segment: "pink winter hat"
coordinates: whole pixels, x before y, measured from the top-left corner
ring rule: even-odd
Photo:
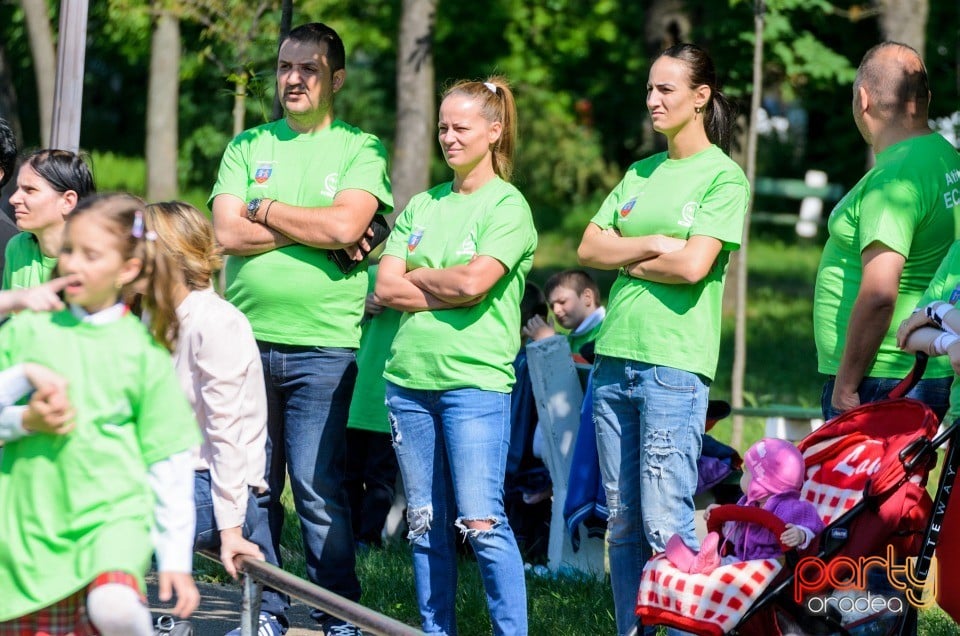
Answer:
[[[749,503],[775,495],[800,491],[804,481],[804,461],[801,453],[793,444],[787,441],[773,438],[765,438],[753,444],[744,456],[744,469],[750,472],[751,478],[746,496]]]

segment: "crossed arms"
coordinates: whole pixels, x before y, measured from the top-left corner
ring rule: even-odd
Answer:
[[[695,235],[686,240],[660,235],[650,235],[638,237],[623,237],[615,230],[602,228],[591,222],[585,230],[578,251],[579,264],[598,269],[616,269],[622,267],[629,276],[655,282],[670,284],[694,284],[705,278],[714,264],[723,246],[720,240],[706,235]]]
[[[214,227],[217,240],[228,255],[252,256],[293,244],[301,244],[324,249],[338,249],[354,245],[361,240],[380,204],[374,194],[358,189],[349,189],[338,192],[332,205],[324,207],[304,207],[287,204],[277,200],[264,199],[256,223],[247,219],[246,202],[234,195],[225,193],[215,196],[212,207]],[[267,223],[263,223],[265,214]]]

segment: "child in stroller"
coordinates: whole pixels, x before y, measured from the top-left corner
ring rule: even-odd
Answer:
[[[719,532],[709,532],[697,553],[684,544],[680,535],[673,535],[666,544],[665,555],[672,564],[683,572],[708,574],[722,563],[726,565],[738,561],[779,557],[782,551],[781,546],[803,549],[808,547],[824,528],[816,508],[809,502],[800,499],[804,478],[804,460],[798,449],[789,441],[765,437],[750,447],[744,456],[741,486],[744,493],[736,505],[758,507],[772,513],[784,522],[786,529],[777,536],[768,529],[751,523],[728,522],[723,528],[724,542],[721,546]],[[709,524],[711,511],[719,506],[713,503],[705,511],[705,518]]]
[[[907,583],[918,598],[928,575],[942,526],[953,479],[960,467],[956,424],[937,437],[938,420],[926,404],[902,397],[924,373],[920,355],[912,375],[892,392],[890,399],[860,406],[835,418],[799,442],[806,469],[801,498],[815,506],[826,527],[802,554],[790,548],[779,558],[756,559],[720,566],[708,575],[682,572],[661,553],[650,560],[643,570],[638,596],[637,613],[644,625],[662,624],[702,635],[858,634],[869,619],[855,618],[834,607],[818,614],[808,602],[811,598],[828,599],[835,590],[865,590],[860,579],[834,580],[832,573],[843,563],[861,567],[866,558],[877,564],[887,555],[895,555],[898,567],[904,557],[918,557]],[[786,527],[779,518],[755,507],[723,506],[712,510],[708,529],[718,531],[725,522],[750,518],[780,536]],[[906,603],[890,624],[884,619],[882,633],[909,633],[916,622],[916,607]],[[937,449],[947,445],[947,455],[934,502],[925,489],[928,472],[937,460]]]

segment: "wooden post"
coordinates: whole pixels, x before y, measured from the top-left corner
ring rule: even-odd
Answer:
[[[61,0],[57,61],[57,67],[50,147],[77,152],[79,149],[86,39],[88,8],[88,0]]]
[[[736,266],[732,272],[736,280],[736,311],[734,341],[734,354],[731,383],[731,401],[734,408],[742,408],[744,404],[744,386],[747,358],[746,307],[747,303],[748,267],[748,251],[750,228],[750,215],[753,211],[756,176],[757,132],[756,118],[761,105],[763,49],[763,35],[766,7],[764,0],[754,0],[754,19],[753,82],[747,143],[746,176],[750,185],[750,194],[748,204],[748,212],[744,221],[740,250],[732,261]],[[743,448],[743,416],[734,415],[732,422],[731,446],[738,449]]]

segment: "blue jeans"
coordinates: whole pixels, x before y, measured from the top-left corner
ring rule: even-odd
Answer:
[[[350,600],[359,601],[361,591],[355,568],[355,554],[350,515],[343,484],[345,468],[345,430],[357,369],[353,350],[342,348],[304,347],[258,342],[264,371],[268,409],[268,428],[266,473],[269,488],[268,495],[260,498],[260,506],[266,509],[274,552],[280,558],[280,540],[285,511],[280,500],[286,477],[289,473],[294,504],[300,520],[307,574],[310,581]],[[310,614],[318,622],[328,617],[325,613],[315,609]]]
[[[442,391],[410,390],[387,382],[387,397],[394,442],[408,502],[407,517],[413,551],[414,576],[424,632],[456,635],[455,604],[458,560],[456,552],[457,528],[467,537],[477,557],[495,635],[527,635],[527,610],[523,564],[515,538],[507,521],[503,501],[504,475],[510,432],[510,394],[468,388]],[[471,521],[490,522],[492,528],[479,530],[468,527]]]
[[[950,388],[953,381],[952,377],[947,378],[923,379],[908,393],[906,397],[917,399],[929,406],[941,421],[949,406]],[[865,404],[875,402],[885,398],[889,393],[901,380],[896,378],[883,378],[869,377],[863,379],[857,389],[861,404]],[[823,387],[821,398],[821,406],[825,421],[831,419],[841,413],[832,407],[832,395],[836,379],[830,377]]]
[[[700,454],[708,399],[708,387],[697,374],[678,369],[599,355],[594,370],[594,416],[601,470],[609,510],[608,529],[609,558],[618,634],[625,635],[636,623],[635,608],[641,572],[654,550],[662,552],[669,537],[678,532],[687,545],[697,550],[699,544],[695,532],[693,496],[697,485],[697,460]]]
[[[206,549],[218,551],[220,546],[219,529],[215,519],[211,488],[211,477],[209,471],[195,471],[195,489],[194,493],[196,513],[195,541],[194,550]],[[265,511],[259,507],[257,499],[251,491],[248,499],[246,513],[242,531],[244,537],[257,545],[263,553],[267,563],[278,565],[277,557],[271,540]],[[265,586],[261,601],[261,611],[268,612],[277,618],[284,626],[288,624],[285,614],[289,606],[289,597]]]

